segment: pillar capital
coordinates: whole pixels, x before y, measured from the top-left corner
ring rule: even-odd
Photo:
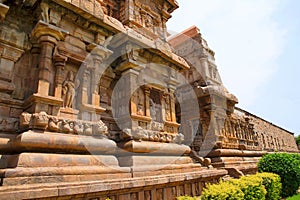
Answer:
[[[9,7],[1,3],[0,4],[0,21],[3,21],[4,20],[9,9]]]
[[[54,55],[53,58],[55,66],[65,66],[66,60],[67,62],[67,57],[60,55],[56,54],[58,55]]]
[[[102,62],[102,60],[108,58],[113,52],[110,50],[102,46],[98,45],[94,43],[92,43],[87,46],[87,50],[94,56],[99,57],[99,58]]]
[[[31,34],[31,37],[35,37],[36,38],[40,41],[46,41],[50,42],[55,43],[58,41],[64,40],[66,35],[68,34],[68,32],[53,25],[46,23],[42,21],[39,21],[34,28]]]

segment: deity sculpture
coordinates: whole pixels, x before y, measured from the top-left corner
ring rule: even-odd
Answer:
[[[170,97],[171,96],[167,95],[165,101],[165,115],[166,121],[171,121],[171,102]]]
[[[74,75],[72,71],[69,71],[66,79],[63,83],[63,92],[62,90],[64,102],[64,107],[71,108],[73,107],[73,103],[75,96],[75,90]]]
[[[144,115],[144,97],[143,90],[141,89],[138,90],[137,107],[137,114],[140,115]]]
[[[156,121],[156,107],[154,102],[151,98],[150,101],[150,115],[153,121]]]

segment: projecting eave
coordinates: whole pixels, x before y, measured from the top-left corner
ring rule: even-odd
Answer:
[[[170,4],[172,7],[168,10],[170,14],[171,13],[178,8],[179,8],[179,5],[177,1],[175,0],[167,0]]]
[[[114,36],[109,46],[113,49],[115,49],[119,47],[123,44],[127,42],[130,42],[139,46],[139,49],[147,50],[159,56],[164,59],[168,62],[172,64],[177,70],[182,71],[180,70],[185,70],[190,68],[189,64],[181,57],[172,52],[172,49],[170,45],[166,42],[159,39],[155,40],[152,40],[131,29],[127,27],[126,26],[126,31],[118,34]]]
[[[191,27],[183,31],[182,32],[172,36],[168,38],[168,42],[174,47],[175,47],[183,43],[188,40],[192,39],[199,35],[201,36],[200,29],[198,27],[194,26]]]

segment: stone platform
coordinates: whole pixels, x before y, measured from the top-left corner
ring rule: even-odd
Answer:
[[[70,199],[74,200],[85,199],[98,199],[104,200],[109,197],[112,200],[131,200],[135,199],[142,200],[163,200],[161,199],[170,200],[175,199],[175,197],[187,194],[194,196],[200,194],[205,184],[212,182],[216,182],[223,176],[227,174],[226,170],[207,169],[199,170],[194,169],[193,172],[187,172],[175,173],[167,175],[147,176],[146,173],[143,177],[131,178],[112,177],[106,180],[84,181],[75,181],[67,183],[63,182],[57,183],[26,184],[12,187],[6,186],[0,187],[1,199],[38,199],[57,200]]]

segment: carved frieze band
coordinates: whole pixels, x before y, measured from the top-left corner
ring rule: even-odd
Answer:
[[[124,129],[121,134],[121,136],[120,134],[121,140],[131,140],[148,141],[157,142],[170,143],[174,143],[181,144],[184,140],[184,135],[180,133],[178,134],[172,134],[165,132],[156,131],[152,130],[148,130],[141,128],[143,127],[138,127],[135,129]]]
[[[54,132],[71,134],[84,135],[91,135],[98,136],[107,137],[108,133],[108,129],[106,125],[100,120],[96,122],[90,122],[79,120],[64,119],[60,119],[57,117],[48,115],[46,112],[42,112],[38,113],[31,114],[27,113],[22,113],[20,117],[20,125],[21,129],[25,130],[30,129],[36,129]]]

